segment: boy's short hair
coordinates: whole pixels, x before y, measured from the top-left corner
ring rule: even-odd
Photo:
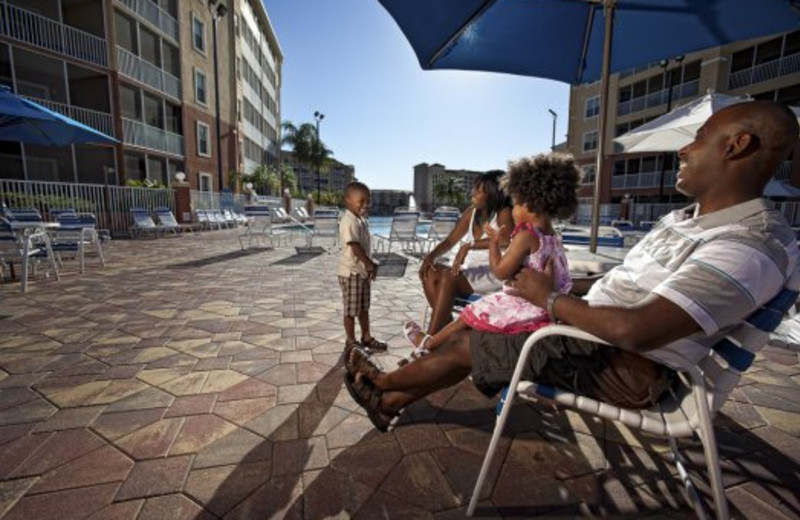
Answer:
[[[554,218],[568,218],[576,211],[578,203],[577,190],[580,185],[582,174],[572,155],[555,152],[522,158],[509,164],[508,172],[501,180],[501,186],[508,195],[522,203],[531,211],[548,215]]]
[[[345,198],[349,196],[351,192],[358,190],[368,195],[370,194],[370,190],[367,185],[361,182],[357,181],[352,181],[345,186],[344,193]]]

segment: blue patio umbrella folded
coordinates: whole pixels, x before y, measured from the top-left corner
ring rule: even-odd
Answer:
[[[0,87],[0,141],[9,141],[48,146],[66,146],[72,144],[89,143],[110,144],[117,143],[116,139],[72,119],[12,93],[8,88]]]
[[[493,71],[552,79],[576,85],[601,79],[601,115],[599,120],[598,173],[605,150],[605,127],[609,74],[657,62],[663,59],[735,41],[800,29],[800,1],[791,0],[378,0],[396,21],[411,45],[423,69],[451,69]],[[599,183],[596,183],[592,223],[592,252],[596,245],[596,233],[599,220]]]

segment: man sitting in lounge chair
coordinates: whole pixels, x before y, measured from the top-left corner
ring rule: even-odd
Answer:
[[[700,360],[717,340],[736,329],[745,318],[778,293],[797,267],[798,250],[794,234],[780,214],[770,208],[760,196],[770,177],[797,144],[800,131],[796,118],[788,108],[772,102],[756,101],[732,105],[714,114],[698,131],[694,141],[679,151],[680,167],[675,188],[695,199],[696,205],[667,214],[629,253],[623,262],[590,287],[576,283],[575,295],[586,293],[583,299],[553,292],[552,276],[523,269],[511,283],[515,293],[548,310],[552,317],[589,332],[616,347],[558,336],[547,337],[534,347],[523,379],[554,386],[622,407],[641,408],[651,405],[668,388],[673,372],[657,362],[680,358],[691,363]],[[456,384],[471,373],[474,384],[489,397],[509,383],[527,335],[501,335],[474,331],[456,336],[434,352],[389,374],[374,365],[368,354],[356,348],[347,352],[345,361],[354,397],[367,412],[375,427],[384,432],[394,417],[407,405],[435,391]]]

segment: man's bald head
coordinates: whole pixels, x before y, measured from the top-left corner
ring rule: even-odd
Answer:
[[[764,154],[760,158],[766,173],[771,175],[796,146],[800,133],[797,117],[789,108],[784,105],[770,101],[752,101],[731,105],[719,111],[715,115],[734,127],[755,137],[754,145]]]

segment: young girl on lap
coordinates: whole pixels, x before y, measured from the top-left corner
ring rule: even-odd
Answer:
[[[500,280],[510,280],[523,266],[543,272],[546,265],[550,263],[555,281],[555,290],[567,294],[572,285],[564,252],[560,239],[554,231],[552,219],[571,217],[577,206],[577,191],[581,174],[572,157],[564,154],[541,154],[530,158],[523,158],[509,165],[508,171],[501,180],[501,186],[513,201],[513,217],[515,224],[510,244],[505,254],[501,254],[497,230],[487,227],[486,232],[490,237],[489,256],[491,272]],[[501,291],[486,296],[467,306],[457,319],[432,336],[423,333],[417,323],[409,322],[404,325],[404,334],[416,348],[412,358],[426,353],[442,344],[446,338],[456,332],[467,328],[498,333],[511,334],[534,331],[550,323],[550,317],[546,311],[517,296]]]

